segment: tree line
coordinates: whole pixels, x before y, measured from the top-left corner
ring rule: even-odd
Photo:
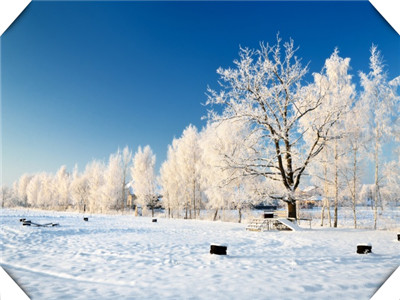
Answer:
[[[312,80],[309,84],[305,79],[309,71],[296,55],[297,50],[292,39],[283,43],[278,35],[275,45],[261,44],[259,49],[240,48],[239,57],[231,68],[218,68],[219,87],[207,89],[208,123],[201,131],[191,124],[168,147],[167,157],[157,174],[155,167],[156,158],[149,146],[139,148],[135,154],[127,147],[110,155],[108,162],[94,160],[80,173],[76,167],[70,174],[64,165],[55,174],[41,173],[21,176],[11,188],[3,187],[3,205],[33,207],[49,209],[71,209],[98,212],[126,209],[128,194],[133,192],[135,205],[154,208],[159,198],[169,217],[197,218],[203,209],[214,210],[214,220],[221,209],[237,209],[240,223],[242,209],[252,204],[267,200],[278,200],[286,204],[289,217],[297,217],[297,204],[303,187],[312,184],[320,188],[322,197],[321,226],[326,218],[330,225],[336,227],[338,220],[338,207],[346,201],[353,209],[354,227],[357,227],[357,207],[366,188],[361,179],[367,174],[373,164],[374,182],[368,189],[374,211],[374,228],[377,222],[379,209],[389,204],[398,205],[400,198],[400,159],[399,94],[400,76],[390,79],[385,68],[382,55],[374,44],[370,50],[369,73],[358,72],[358,88],[351,72],[350,58],[341,58],[337,49],[327,58],[321,71],[312,74]],[[397,149],[391,161],[383,151]]]

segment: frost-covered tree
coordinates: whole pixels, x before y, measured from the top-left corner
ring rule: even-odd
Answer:
[[[239,222],[241,222],[242,209],[252,202],[256,185],[256,181],[260,179],[259,176],[250,176],[237,166],[248,160],[253,151],[248,150],[255,145],[255,140],[248,139],[250,135],[250,129],[247,123],[237,120],[228,120],[222,123],[209,123],[205,129],[200,133],[200,146],[202,151],[201,166],[201,180],[204,190],[204,192],[208,199],[208,208],[215,210],[214,219],[215,221],[219,209],[226,208],[237,208],[239,215]]]
[[[361,182],[360,178],[362,174],[362,162],[366,155],[366,145],[368,141],[368,118],[367,114],[368,110],[368,103],[364,103],[362,98],[356,102],[347,115],[344,121],[344,125],[346,132],[343,142],[345,146],[347,159],[347,164],[343,171],[343,176],[348,193],[351,198],[352,208],[353,212],[354,228],[357,228],[357,215],[356,208],[360,197],[359,195],[361,187]]]
[[[54,185],[54,199],[55,201],[54,205],[60,208],[66,209],[70,204],[70,197],[69,192],[70,178],[69,174],[65,165],[62,165],[55,175],[53,183]]]
[[[73,171],[72,176],[70,187],[70,191],[71,199],[76,209],[85,212],[88,205],[89,188],[89,184],[87,176],[84,176],[87,174],[79,174],[77,166],[75,166]]]
[[[346,136],[346,130],[344,121],[344,117],[353,105],[355,98],[355,86],[352,82],[352,76],[348,74],[350,66],[350,58],[340,58],[337,47],[332,54],[325,62],[323,72],[314,74],[315,80],[315,88],[326,91],[323,103],[314,112],[324,117],[326,116],[326,112],[335,112],[335,116],[336,122],[331,126],[325,149],[318,159],[314,160],[314,164],[320,162],[320,167],[317,166],[317,173],[319,178],[323,178],[324,190],[325,194],[329,190],[333,190],[334,208],[334,215],[333,226],[337,228],[339,199],[341,198],[340,192],[343,188],[342,174],[345,167],[345,160],[346,148],[343,140]],[[305,121],[305,131],[310,126],[315,125],[312,123],[315,119],[312,112],[301,121]],[[313,145],[315,138],[311,135],[305,134],[305,138],[309,145]],[[321,216],[321,225],[323,222],[323,213]],[[306,119],[311,116],[311,123]],[[334,168],[328,169],[328,165]],[[330,201],[324,201],[325,204]],[[326,198],[330,196],[325,195]]]
[[[394,206],[399,206],[400,202],[400,147],[397,151],[397,158],[394,160],[386,163],[383,171],[384,179],[385,177],[384,184],[385,184],[383,189],[384,194],[388,196],[388,201]]]
[[[303,78],[308,71],[308,67],[303,67],[295,54],[296,50],[293,40],[286,42],[281,49],[281,40],[278,36],[277,44],[273,46],[261,44],[260,50],[240,49],[240,59],[234,61],[235,67],[226,69],[220,68],[216,71],[220,76],[221,88],[219,92],[209,88],[207,104],[212,105],[218,104],[223,106],[222,114],[211,110],[209,114],[209,119],[218,122],[235,119],[241,120],[248,123],[253,132],[258,132],[259,142],[263,147],[243,165],[242,169],[248,174],[263,176],[267,179],[280,181],[285,192],[283,199],[288,204],[288,217],[297,218],[295,193],[299,186],[303,175],[307,167],[323,148],[332,126],[338,118],[338,109],[315,112],[325,101],[325,90],[318,89],[315,85],[303,86]],[[305,147],[304,136],[307,133],[313,141]],[[301,126],[300,122],[304,117],[310,115],[307,126]]]
[[[399,101],[399,97],[397,93],[398,81],[388,81],[387,73],[384,69],[383,59],[380,52],[374,44],[371,48],[370,65],[370,72],[367,74],[360,72],[361,82],[363,89],[362,96],[365,102],[369,102],[369,114],[368,119],[370,122],[369,127],[372,129],[370,133],[371,137],[371,144],[373,151],[373,159],[375,168],[374,183],[375,188],[374,195],[374,227],[376,230],[377,222],[380,190],[380,181],[381,173],[380,169],[381,163],[381,152],[383,144],[388,140],[392,133],[393,122],[399,118],[398,113],[394,108]]]
[[[88,164],[85,169],[84,175],[87,179],[88,184],[89,188],[88,199],[88,210],[92,212],[104,210],[101,204],[102,194],[102,187],[104,184],[104,177],[105,167],[104,163],[96,160],[94,160]]]
[[[6,207],[14,207],[21,206],[22,204],[16,194],[16,190],[15,189],[5,185],[2,185],[1,187],[0,200],[0,204],[1,208]]]
[[[178,140],[174,139],[171,145],[168,146],[167,158],[161,166],[160,171],[160,175],[158,179],[161,188],[161,192],[163,196],[163,200],[164,206],[168,212],[168,217],[174,217],[175,210],[179,215],[181,199],[180,186],[181,183],[179,173],[179,167],[178,163],[177,154]]]
[[[108,163],[104,172],[104,183],[101,189],[101,200],[102,206],[105,210],[116,209],[121,208],[121,202],[123,198],[125,191],[120,187],[124,181],[124,171],[122,167],[122,156],[119,150],[115,153],[110,155]]]
[[[27,191],[27,187],[29,183],[32,178],[32,175],[24,174],[23,174],[16,183],[14,187],[16,194],[23,206],[28,206]]]
[[[200,171],[201,149],[199,145],[199,135],[196,127],[190,124],[183,132],[177,143],[176,154],[179,171],[181,193],[183,194],[184,205],[185,209],[185,218],[196,218],[196,213],[200,212],[201,204],[201,196]]]
[[[58,199],[57,189],[55,183],[54,184],[55,179],[53,174],[43,173],[41,173],[37,175],[40,176],[40,184],[41,182],[38,198],[38,207],[48,209],[53,209],[58,208],[58,203],[54,201]]]
[[[41,174],[35,174],[29,182],[26,189],[27,201],[27,203],[29,207],[38,207],[39,205],[39,194],[41,186]]]
[[[128,175],[129,177],[129,171],[130,165],[132,161],[132,151],[130,150],[128,146],[127,146],[122,150],[121,157],[121,161],[122,179],[120,185],[121,191],[120,206],[122,210],[126,208],[125,207],[127,199],[127,190],[126,186],[129,180]]]
[[[144,207],[149,206],[152,211],[152,216],[154,216],[154,208],[156,205],[158,200],[158,196],[156,192],[156,179],[154,170],[156,158],[151,149],[148,145],[143,148],[139,147],[133,158],[133,164],[131,168],[132,185],[135,196],[136,195],[138,204],[142,205]]]

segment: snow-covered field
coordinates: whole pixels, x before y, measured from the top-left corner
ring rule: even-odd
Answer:
[[[242,299],[368,299],[400,263],[400,244],[397,240],[398,227],[383,231],[325,228],[315,227],[311,230],[291,232],[250,232],[245,230],[245,224],[159,218],[157,223],[152,222],[151,218],[126,215],[89,215],[89,221],[84,223],[82,214],[4,209],[1,213],[1,266],[13,277],[32,299]],[[29,227],[20,225],[19,218],[25,218],[40,223],[57,222],[60,227]],[[210,243],[227,244],[228,256],[209,255]],[[372,244],[372,254],[362,255],[356,254],[356,244],[367,241]]]

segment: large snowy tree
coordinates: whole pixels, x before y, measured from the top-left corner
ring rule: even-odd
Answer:
[[[220,68],[216,71],[220,76],[221,89],[218,91],[208,88],[208,105],[218,104],[223,106],[222,114],[211,110],[209,114],[209,119],[219,122],[232,119],[239,119],[249,123],[252,130],[259,133],[259,143],[264,147],[260,150],[255,149],[255,154],[241,168],[248,174],[261,175],[268,179],[280,181],[286,192],[282,199],[288,204],[288,217],[297,218],[295,193],[299,186],[305,170],[314,157],[323,149],[331,127],[336,122],[338,115],[337,111],[325,111],[318,114],[314,112],[324,103],[326,91],[319,89],[314,85],[308,86],[303,86],[303,79],[309,69],[302,66],[300,60],[296,55],[296,49],[292,39],[281,47],[281,40],[278,36],[276,45],[261,44],[259,51],[246,48],[240,49],[240,59],[234,61],[235,67],[226,69]],[[299,122],[306,116],[312,114],[313,120],[309,117],[310,125],[303,129]],[[303,137],[305,133],[313,137],[313,142],[305,148]]]

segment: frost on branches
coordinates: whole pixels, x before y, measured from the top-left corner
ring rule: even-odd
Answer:
[[[220,68],[216,71],[220,76],[220,91],[208,89],[208,105],[222,105],[224,110],[220,114],[210,109],[208,117],[211,121],[220,122],[237,119],[247,123],[251,129],[251,134],[257,136],[257,145],[251,148],[252,153],[246,161],[236,164],[235,157],[231,157],[230,164],[239,168],[249,175],[263,176],[270,180],[280,181],[285,188],[285,192],[280,198],[288,204],[288,216],[296,219],[296,201],[295,194],[306,168],[313,159],[324,147],[326,142],[329,138],[329,131],[340,116],[340,108],[330,105],[326,96],[330,85],[321,84],[322,76],[315,76],[316,83],[308,85],[303,85],[303,79],[309,68],[302,66],[300,60],[295,54],[297,50],[292,39],[281,47],[281,39],[277,36],[277,45],[261,44],[259,50],[253,50],[246,48],[240,48],[239,59],[234,61],[235,67],[226,69]],[[311,143],[304,143],[306,134]],[[306,118],[308,122],[300,122]]]

